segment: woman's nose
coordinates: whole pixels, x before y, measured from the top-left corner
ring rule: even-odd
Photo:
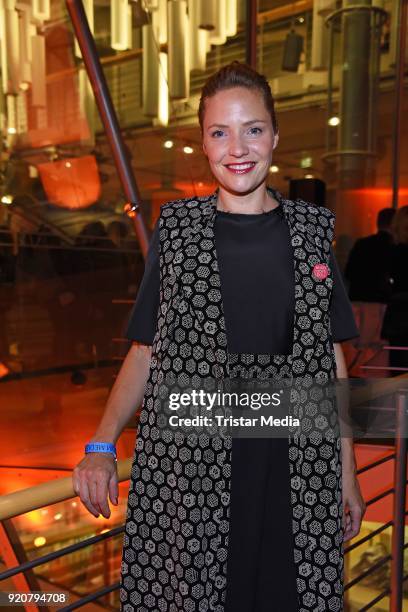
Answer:
[[[238,135],[239,136],[232,136],[230,140],[229,153],[234,156],[239,157],[246,154],[248,151],[247,145],[242,137]]]

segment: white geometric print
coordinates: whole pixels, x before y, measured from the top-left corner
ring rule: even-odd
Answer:
[[[334,216],[329,210],[300,200],[292,201],[284,198],[276,189],[268,189],[282,207],[289,228],[294,255],[295,289],[295,308],[292,355],[258,355],[229,353],[228,349],[214,232],[217,192],[208,197],[176,200],[162,206],[160,216],[160,305],[149,375],[138,428],[135,454],[132,466],[123,548],[120,597],[122,611],[203,612],[223,612],[226,594],[231,472],[231,437],[164,435],[157,423],[160,385],[173,383],[187,377],[196,385],[207,376],[220,380],[228,377],[283,378],[329,381],[336,375],[329,311],[332,277],[330,267],[330,247],[333,237]],[[299,611],[341,611],[343,607],[343,548],[340,438],[324,439],[317,419],[306,415],[301,400],[293,406],[294,414],[311,424],[310,434],[289,437],[289,455],[294,559],[296,567]],[[315,264],[326,264],[330,272],[325,279],[316,278],[312,273]],[[313,399],[308,397],[308,415],[313,414]]]

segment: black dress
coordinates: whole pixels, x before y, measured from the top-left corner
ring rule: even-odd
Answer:
[[[298,611],[293,555],[288,450],[288,440],[284,438],[232,438],[231,511],[228,557],[228,574],[225,612],[268,612],[273,610]],[[279,207],[265,213],[255,214],[232,213],[217,211],[215,226],[215,236],[229,351],[235,353],[290,354],[292,350],[293,325],[295,304],[293,251],[290,243],[289,230],[282,211]],[[152,345],[155,333],[159,298],[160,269],[159,264],[159,231],[156,223],[146,263],[145,272],[126,332],[126,338]],[[330,308],[333,341],[337,342],[358,336],[352,310],[334,256],[332,252],[333,290]]]

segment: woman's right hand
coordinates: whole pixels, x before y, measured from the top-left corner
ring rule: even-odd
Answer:
[[[137,408],[142,402],[146,385],[149,375],[152,346],[143,344],[135,341],[127,354],[114,383],[109,395],[104,414],[91,442],[106,441],[112,442],[117,440],[129,421],[135,414]],[[90,513],[97,517],[101,514],[106,518],[110,518],[110,511],[108,495],[112,504],[118,505],[118,478],[116,461],[111,453],[87,453],[73,470],[72,479],[74,490]]]
[[[111,513],[108,501],[108,494],[112,504],[118,505],[118,484],[117,465],[113,455],[109,453],[87,453],[74,469],[72,475],[73,487],[76,494],[80,497],[81,501],[91,514],[98,518],[101,513],[105,518],[109,518]]]

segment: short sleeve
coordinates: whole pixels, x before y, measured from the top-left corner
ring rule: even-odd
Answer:
[[[143,278],[138,291],[136,299],[131,312],[125,335],[130,340],[134,340],[152,346],[155,334],[160,297],[160,270],[159,247],[159,219],[154,228],[149,247],[145,263],[145,268]]]
[[[334,254],[331,248],[330,257],[330,263],[333,274],[333,286],[330,306],[331,326],[333,342],[341,342],[360,336],[355,320],[351,303],[348,297],[341,274]]]

